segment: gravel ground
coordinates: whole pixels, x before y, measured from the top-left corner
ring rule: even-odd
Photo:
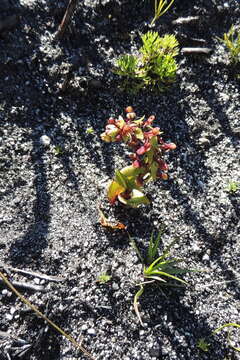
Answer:
[[[212,331],[225,323],[240,322],[239,256],[240,252],[239,191],[231,195],[226,189],[230,181],[240,182],[239,166],[240,152],[240,107],[239,84],[230,65],[225,48],[217,39],[234,24],[239,24],[240,7],[238,1],[206,0],[190,1],[176,0],[172,9],[157,22],[155,28],[160,34],[174,33],[180,41],[180,46],[203,46],[212,48],[211,55],[178,55],[179,70],[176,83],[167,93],[155,95],[148,92],[130,96],[118,90],[118,79],[110,70],[119,54],[136,50],[140,43],[139,34],[148,30],[148,25],[153,15],[153,4],[147,0],[139,2],[123,0],[82,1],[74,15],[71,24],[61,41],[54,38],[66,8],[68,1],[26,0],[0,0],[0,21],[11,15],[17,15],[17,23],[11,30],[0,34],[0,222],[1,226],[0,249],[0,266],[12,281],[19,281],[41,287],[35,291],[21,289],[22,293],[46,315],[83,344],[96,359],[138,359],[189,360],[202,359],[221,360],[240,359],[238,353],[230,348],[225,331],[213,336]],[[129,209],[118,206],[110,208],[105,197],[105,187],[117,167],[128,162],[123,146],[102,143],[100,137],[109,116],[121,114],[126,105],[132,105],[139,115],[156,115],[157,123],[164,132],[164,138],[177,143],[177,149],[168,156],[170,168],[168,181],[152,184],[146,189],[152,199],[151,206]],[[72,360],[85,358],[69,342],[51,329],[4,286],[0,284],[0,359]],[[144,326],[140,325],[133,308],[133,299],[141,279],[142,266],[130,245],[126,231],[104,229],[99,222],[99,203],[107,216],[123,222],[142,250],[147,248],[151,232],[164,225],[166,230],[162,238],[165,247],[173,238],[179,238],[171,253],[184,259],[186,267],[204,270],[185,276],[190,285],[183,290],[161,290],[150,285],[140,299],[140,311]],[[65,278],[60,283],[17,272],[6,266]],[[197,23],[174,26],[171,22],[181,16],[199,16]],[[99,275],[106,272],[112,276],[110,281],[102,285],[96,282]],[[211,345],[205,353],[196,346],[201,338]],[[231,339],[237,343],[239,334],[233,331]]]

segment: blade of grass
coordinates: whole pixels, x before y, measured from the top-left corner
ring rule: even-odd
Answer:
[[[165,276],[180,282],[186,285],[188,285],[187,282],[173,275],[160,271],[154,270],[156,271],[152,271],[151,274],[145,276],[147,279],[150,276],[158,275]]]
[[[139,297],[143,294],[144,288],[141,284],[140,286],[139,284],[140,288],[136,294],[135,293],[134,300],[134,309],[137,316],[139,320],[141,325],[143,326],[143,323],[139,312],[138,305],[138,301]]]
[[[155,0],[155,7],[154,5],[155,14],[153,19],[150,25],[152,26],[158,18],[162,16],[165,12],[169,10],[169,9],[172,5],[174,1],[175,0],[171,0],[169,4],[168,4],[164,10],[162,10],[167,3],[167,0],[159,0],[159,3],[158,0]]]
[[[42,313],[32,304],[19,292],[15,288],[0,270],[0,276],[4,282],[11,290],[16,296],[20,298],[21,301],[29,307],[39,316],[43,319],[58,332],[71,342],[74,346],[82,351],[89,359],[94,360],[96,359],[70,335],[68,334],[57,325],[49,319]]]
[[[214,334],[222,330],[223,328],[228,327],[236,327],[240,328],[240,324],[232,323],[229,323],[225,324],[213,331],[213,335]]]
[[[142,262],[140,263],[144,263],[144,260],[137,246],[135,241],[134,240],[130,235],[128,232],[128,234],[130,242],[131,245],[136,252],[138,257],[139,257],[140,261]]]

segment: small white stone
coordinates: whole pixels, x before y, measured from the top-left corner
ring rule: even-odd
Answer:
[[[202,258],[203,261],[209,261],[210,259],[209,255],[208,254],[204,254],[204,256]]]
[[[198,141],[200,145],[206,145],[210,144],[209,138],[208,140],[206,137],[201,137],[201,139],[200,137]]]
[[[51,139],[46,135],[42,135],[40,138],[40,143],[44,146],[49,146],[51,142]]]
[[[10,310],[10,314],[13,315],[15,313],[16,309],[15,307],[11,307]]]
[[[11,314],[6,314],[6,319],[10,321],[14,318],[13,317]]]
[[[83,324],[81,328],[82,331],[86,331],[88,328],[89,327],[85,324]]]
[[[96,335],[96,333],[95,329],[91,328],[87,330],[87,333],[90,335]]]

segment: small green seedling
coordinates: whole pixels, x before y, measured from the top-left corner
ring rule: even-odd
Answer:
[[[230,193],[236,193],[239,189],[239,183],[234,181],[230,181],[226,190]]]
[[[56,155],[63,155],[64,152],[61,146],[57,145],[56,145],[54,149],[55,156]]]
[[[86,134],[94,134],[94,129],[91,127],[90,127],[86,129]]]
[[[235,65],[240,62],[240,31],[232,25],[228,33],[224,33],[224,35],[223,39],[219,38],[218,39],[224,43],[227,48],[229,52],[229,56],[231,63]]]
[[[209,350],[209,346],[211,345],[207,343],[205,339],[206,338],[200,338],[198,341],[196,347],[197,345],[197,349],[198,348],[204,352],[208,352]]]
[[[153,283],[157,283],[162,286],[166,286],[181,287],[187,285],[187,282],[175,275],[181,275],[197,270],[184,269],[178,267],[178,264],[184,260],[176,258],[168,259],[170,254],[170,250],[176,241],[171,242],[163,252],[162,256],[157,256],[158,249],[158,245],[161,239],[162,231],[160,231],[156,239],[154,241],[154,234],[152,233],[146,259],[142,256],[134,240],[129,236],[130,241],[140,260],[143,264],[143,282],[138,285],[140,287],[139,291],[135,294],[134,299],[134,309],[139,320],[142,326],[143,325],[139,311],[138,307],[138,303],[139,297],[144,293],[144,287],[148,284]]]
[[[178,54],[179,51],[178,46],[178,42],[174,35],[167,34],[162,37],[159,36],[158,32],[148,31],[147,33],[142,35],[141,38],[143,45],[136,55],[128,54],[123,55],[117,60],[115,69],[112,71],[123,78],[122,89],[129,92],[136,93],[142,89],[150,88],[152,90],[163,91],[169,88],[170,85],[175,81],[177,68],[178,68],[175,58]]]
[[[113,276],[106,274],[108,273],[104,273],[100,275],[99,274],[99,278],[98,276],[97,282],[101,284],[104,284],[110,281],[112,277]]]
[[[152,26],[156,21],[157,20],[166,12],[167,12],[174,2],[174,0],[170,0],[168,3],[168,0],[155,0],[155,8],[154,6],[155,13],[154,17],[150,25]]]

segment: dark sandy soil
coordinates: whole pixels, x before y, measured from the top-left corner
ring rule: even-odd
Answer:
[[[230,348],[225,331],[213,336],[212,331],[225,323],[240,322],[240,289],[239,285],[240,227],[239,223],[240,205],[239,191],[231,195],[226,189],[230,181],[240,182],[240,107],[239,84],[223,44],[216,40],[234,24],[239,24],[240,6],[238,0],[176,0],[173,8],[157,22],[154,29],[161,34],[172,33],[179,39],[180,46],[211,47],[211,55],[178,55],[179,68],[176,82],[167,93],[153,94],[146,92],[131,96],[118,90],[118,77],[110,72],[119,54],[137,50],[140,44],[140,34],[149,30],[149,23],[153,16],[153,1],[109,0],[100,1],[90,0],[81,1],[62,40],[56,40],[55,35],[69,1],[27,0],[0,0],[0,21],[16,14],[16,22],[12,28],[0,34],[0,268],[10,280],[36,285],[36,289],[32,291],[22,288],[21,292],[46,315],[83,344],[96,359],[139,360],[159,359],[164,360],[231,360],[240,358],[238,353]],[[105,188],[115,169],[128,164],[128,158],[122,146],[103,143],[100,137],[109,116],[121,114],[126,105],[133,105],[138,115],[156,115],[156,123],[164,132],[164,138],[177,143],[177,149],[167,157],[170,168],[168,181],[150,184],[146,190],[153,200],[150,206],[129,209],[118,206],[111,208],[106,200]],[[68,341],[50,328],[20,301],[4,284],[0,284],[0,360],[26,359],[37,360],[72,360],[85,358]],[[98,204],[110,218],[123,222],[142,250],[147,249],[151,232],[166,226],[160,251],[173,239],[178,238],[171,255],[184,258],[186,267],[204,270],[184,277],[190,284],[183,290],[169,289],[161,291],[157,286],[149,286],[140,299],[139,308],[144,324],[140,324],[133,308],[133,298],[142,279],[142,265],[130,244],[126,231],[105,229],[99,224]],[[10,267],[64,278],[64,281],[54,282],[14,271]],[[199,16],[199,20],[193,24],[173,25],[172,21],[183,16]],[[106,272],[113,276],[109,282],[102,285],[96,282],[99,275]],[[202,337],[209,345],[208,353],[202,351],[196,346]],[[236,346],[240,334],[232,331],[232,339]],[[88,133],[90,127],[94,132]]]

